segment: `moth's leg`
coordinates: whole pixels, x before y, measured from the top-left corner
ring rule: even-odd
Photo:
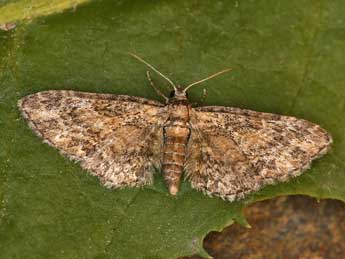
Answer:
[[[203,90],[203,95],[201,99],[200,104],[203,105],[205,101],[207,96],[207,92],[205,88]]]
[[[163,97],[166,102],[167,104],[169,100],[169,98],[164,95],[154,84],[150,76],[150,74],[148,70],[146,73],[148,80],[153,88],[159,96]]]
[[[194,106],[201,106],[203,105],[205,101],[207,96],[207,92],[205,88],[203,90],[203,94],[199,102],[195,102],[190,105]]]

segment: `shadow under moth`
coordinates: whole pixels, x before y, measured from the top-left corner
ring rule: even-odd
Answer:
[[[154,85],[148,74],[149,80],[156,92],[165,99],[166,104],[138,97],[59,90],[44,91],[29,95],[19,100],[18,105],[32,130],[48,144],[58,149],[63,154],[72,159],[80,162],[80,166],[98,177],[105,186],[114,188],[143,186],[152,183],[154,168],[160,168],[170,193],[174,195],[178,194],[181,177],[184,171],[184,178],[190,181],[192,187],[211,196],[216,196],[232,201],[242,198],[266,185],[285,181],[300,174],[310,167],[311,161],[327,152],[332,141],[331,136],[321,127],[304,119],[229,107],[216,106],[192,107],[187,98],[187,90],[193,86],[228,71],[228,68],[183,88],[175,84],[155,68],[136,55],[131,54],[169,82],[173,89],[169,98],[163,95]]]

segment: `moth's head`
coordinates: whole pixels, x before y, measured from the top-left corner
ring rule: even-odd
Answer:
[[[182,102],[187,102],[187,96],[188,98],[187,91],[193,86],[199,84],[205,81],[231,70],[230,68],[226,69],[223,70],[213,74],[205,78],[190,84],[184,88],[178,85],[175,85],[168,77],[164,75],[151,65],[147,62],[138,56],[132,53],[128,53],[132,56],[141,62],[145,64],[150,68],[169,82],[173,89],[170,94],[170,98],[167,97],[163,95],[160,91],[155,88],[151,79],[149,75],[149,71],[147,71],[147,76],[153,87],[159,95],[163,97],[166,101],[168,103],[174,103],[184,101]]]
[[[188,100],[188,94],[182,87],[178,85],[170,93],[169,99],[169,103],[174,103],[183,101],[187,102]]]

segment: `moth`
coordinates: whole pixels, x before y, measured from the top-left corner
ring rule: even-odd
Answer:
[[[33,131],[46,142],[71,159],[80,162],[81,167],[96,175],[105,186],[114,188],[143,186],[152,183],[154,168],[160,168],[171,196],[178,193],[182,175],[190,182],[192,187],[211,196],[217,196],[230,201],[242,198],[266,185],[286,181],[300,174],[310,167],[311,161],[328,152],[332,139],[329,133],[318,125],[303,119],[237,108],[218,106],[193,107],[188,101],[187,92],[192,86],[229,71],[228,69],[216,73],[183,88],[177,85],[151,65],[135,54],[131,55],[148,66],[152,70],[167,80],[173,89],[169,98],[156,88],[147,71],[148,79],[157,93],[164,98],[166,104],[138,97],[59,90],[44,91],[29,95],[19,100],[18,106]]]

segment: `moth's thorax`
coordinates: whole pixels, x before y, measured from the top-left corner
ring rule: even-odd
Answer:
[[[169,107],[169,121],[179,121],[187,123],[190,119],[189,110],[190,112],[190,105],[186,104],[170,104]]]
[[[169,120],[172,121],[177,121],[182,120],[180,121],[188,122],[189,120],[189,114],[190,106],[188,102],[187,95],[182,88],[178,88],[173,91],[172,92],[169,101]]]

